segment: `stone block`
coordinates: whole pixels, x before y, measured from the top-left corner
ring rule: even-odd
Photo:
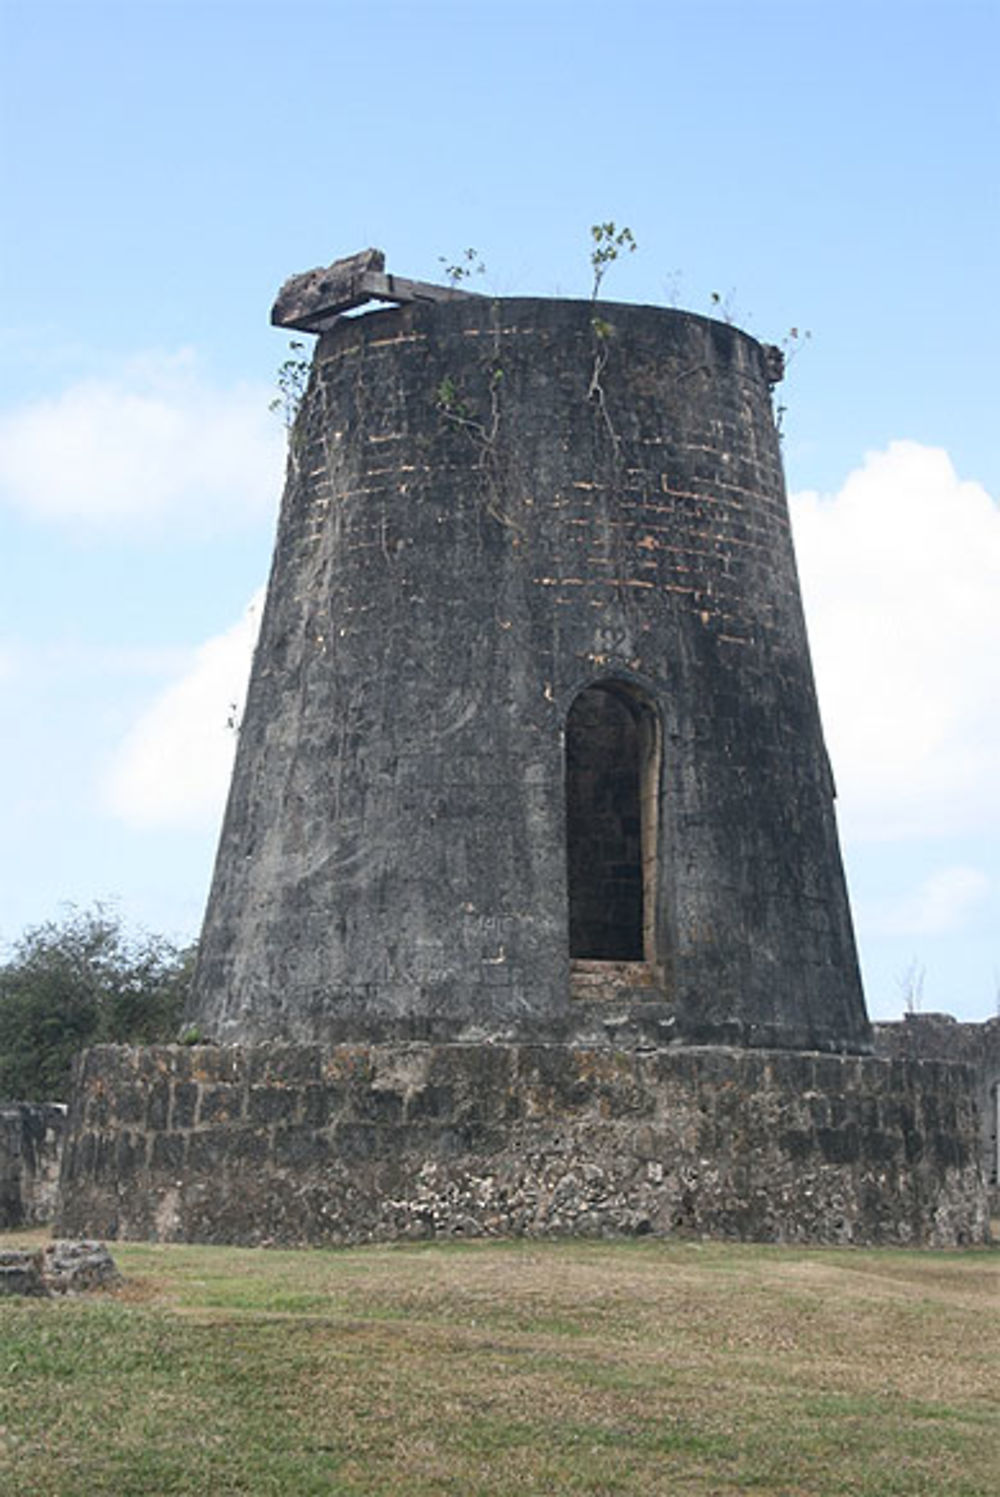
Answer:
[[[42,1250],[21,1250],[0,1248],[0,1297],[11,1296],[45,1297],[48,1292],[42,1276]]]
[[[161,1075],[156,1078],[149,1087],[146,1096],[146,1127],[152,1131],[161,1131],[167,1127],[169,1115],[170,1097],[170,1087],[167,1078]]]
[[[94,1240],[76,1241],[58,1240],[45,1246],[42,1256],[42,1274],[47,1287],[52,1293],[75,1294],[101,1288],[115,1288],[123,1281],[110,1252],[104,1244]]]
[[[199,1096],[198,1084],[192,1081],[176,1080],[173,1087],[171,1111],[170,1118],[172,1127],[176,1129],[187,1129],[194,1125]]]
[[[180,1134],[158,1133],[150,1137],[150,1168],[173,1178],[180,1178],[185,1170],[186,1139]],[[197,1153],[192,1167],[198,1168],[198,1158]]]
[[[201,1085],[197,1108],[196,1119],[198,1126],[234,1122],[243,1116],[245,1096],[243,1089],[240,1085],[227,1082],[214,1082]],[[174,1118],[174,1126],[190,1126]]]
[[[49,1222],[53,1214],[66,1126],[66,1108],[58,1104],[14,1102],[0,1105],[0,1230]]]
[[[248,1094],[247,1105],[247,1118],[251,1124],[266,1124],[291,1120],[295,1116],[300,1098],[298,1090],[288,1086],[267,1084],[251,1086]]]

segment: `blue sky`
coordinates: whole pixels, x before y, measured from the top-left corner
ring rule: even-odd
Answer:
[[[806,329],[783,389],[786,460],[805,596],[870,1008],[878,1016],[899,1014],[908,969],[923,1007],[983,1018],[996,1011],[1000,977],[1000,463],[997,375],[1000,6],[963,0],[631,3],[472,0],[385,4],[161,0],[76,4],[4,0],[0,19],[0,941],[73,902],[116,901],[128,921],[182,938],[195,934],[205,898],[233,739],[226,720],[239,696],[254,627],[246,609],[266,578],[281,478],[283,430],[268,408],[286,340],[267,325],[273,293],[289,274],[377,244],[398,273],[431,280],[468,245],[480,250],[493,294],[588,295],[589,224],[611,218],[632,228],[640,249],[608,273],[607,297],[712,310],[715,292],[734,320],[769,342]]]

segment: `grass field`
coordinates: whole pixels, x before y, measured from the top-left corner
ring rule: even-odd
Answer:
[[[71,1301],[0,1301],[0,1492],[6,1497],[174,1494],[666,1494],[700,1497],[751,1492],[794,1497],[996,1497],[1000,1490],[1000,1253],[817,1250],[645,1241],[466,1243],[300,1252],[119,1244],[113,1251],[127,1281],[120,1292]],[[0,1247],[43,1240],[6,1233]]]

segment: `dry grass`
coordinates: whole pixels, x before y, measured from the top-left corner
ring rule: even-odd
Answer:
[[[296,1252],[121,1244],[115,1251],[128,1283],[116,1296],[71,1303],[0,1304],[0,1491],[42,1497],[74,1493],[231,1494],[692,1494],[772,1493],[787,1497],[996,1497],[1000,1484],[1000,1254],[787,1249],[646,1241],[627,1243],[478,1243]]]

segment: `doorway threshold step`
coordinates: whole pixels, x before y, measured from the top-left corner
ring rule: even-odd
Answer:
[[[571,996],[575,999],[621,999],[632,995],[649,997],[656,986],[656,974],[652,964],[644,961],[622,961],[575,958],[570,963],[570,982]]]

